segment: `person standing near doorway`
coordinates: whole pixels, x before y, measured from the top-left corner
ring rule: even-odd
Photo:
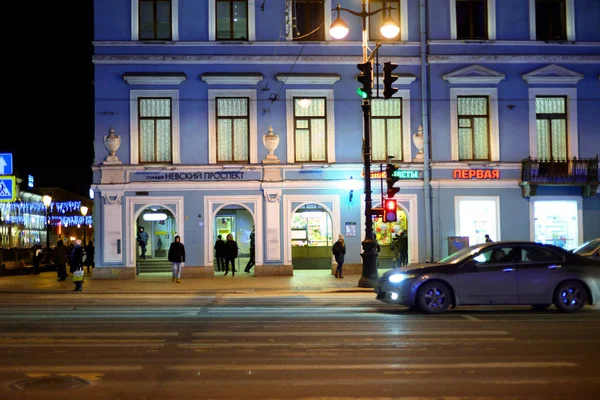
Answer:
[[[218,235],[214,247],[216,264],[217,268],[217,272],[224,272],[226,269],[226,249],[225,242],[222,238],[222,235]]]
[[[35,275],[39,275],[39,270],[41,261],[43,257],[43,251],[40,244],[35,244],[33,248],[33,255],[32,259],[34,271],[33,274]]]
[[[489,243],[494,241],[490,238],[489,234],[485,234],[485,243]]]
[[[224,276],[228,275],[229,269],[229,264],[231,264],[232,276],[235,276],[235,261],[238,255],[238,250],[239,252],[238,246],[235,240],[233,240],[233,236],[230,232],[227,236],[226,247],[225,251],[226,259],[225,273]]]
[[[172,264],[172,282],[181,283],[180,277],[182,265],[185,263],[185,248],[181,240],[179,235],[176,235],[174,241],[170,246],[168,254],[168,259]]]
[[[255,227],[253,224],[253,229],[251,233],[250,234],[250,257],[248,262],[245,268],[244,272],[249,273],[250,273],[250,269],[255,265]]]
[[[67,276],[66,266],[67,260],[67,256],[68,252],[67,248],[64,244],[63,240],[58,240],[57,245],[54,251],[53,257],[53,261],[56,266],[57,272],[58,281],[65,281]]]
[[[335,276],[337,278],[343,279],[343,267],[346,251],[343,234],[338,234],[338,239],[332,248],[332,252],[335,258],[337,265]]]
[[[143,227],[139,227],[139,230],[137,234],[137,240],[139,245],[141,249],[141,259],[144,260],[146,259],[146,249],[149,237],[147,233],[145,232]]]
[[[398,253],[399,265],[400,267],[408,265],[408,239],[406,230],[403,230],[398,237]]]
[[[70,256],[72,272],[73,272],[73,280],[75,284],[75,289],[72,291],[77,291],[81,292],[83,287],[84,277],[83,265],[84,249],[82,245],[82,241],[78,238],[75,242],[75,245]]]

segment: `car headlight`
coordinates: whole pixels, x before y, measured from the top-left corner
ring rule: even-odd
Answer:
[[[392,283],[398,283],[403,281],[406,279],[414,278],[415,276],[416,275],[398,274],[394,274],[390,276],[389,276],[388,280]]]

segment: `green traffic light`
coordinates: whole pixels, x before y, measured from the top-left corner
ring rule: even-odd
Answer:
[[[363,99],[367,99],[368,98],[368,94],[364,91],[363,90],[363,89],[359,87],[356,91],[358,95],[362,97]]]

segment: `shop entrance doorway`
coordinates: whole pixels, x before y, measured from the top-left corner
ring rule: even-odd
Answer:
[[[406,212],[401,206],[399,202],[398,204],[396,222],[384,222],[381,217],[373,216],[373,230],[381,249],[378,258],[379,268],[384,269],[395,268],[393,267],[399,266],[399,256],[396,239],[402,231],[406,231],[408,235],[408,217]],[[376,207],[383,207],[379,203]],[[393,242],[395,246],[391,246]]]
[[[160,272],[167,272],[171,270],[171,266],[168,262],[168,250],[177,233],[176,219],[170,210],[160,205],[151,205],[144,209],[136,221],[136,270],[137,274],[143,273]],[[147,235],[147,243],[144,250],[137,238],[141,227]]]
[[[330,270],[332,265],[332,254],[331,249],[333,245],[332,232],[332,218],[328,211],[323,207],[317,204],[305,204],[297,209],[292,215],[291,232],[292,256],[292,264],[294,270],[299,270],[322,269]]]
[[[238,257],[235,264],[237,272],[243,271],[248,264],[251,256],[251,236],[255,223],[252,214],[246,208],[236,205],[228,205],[219,210],[215,217],[213,227],[213,246],[220,234],[222,240],[226,241],[227,235],[232,234],[233,238],[236,242],[239,248]],[[217,262],[213,255],[213,261],[215,272],[221,272],[217,270]]]

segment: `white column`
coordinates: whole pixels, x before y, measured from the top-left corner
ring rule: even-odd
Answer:
[[[103,193],[102,197],[104,205],[103,208],[103,222],[102,229],[104,233],[103,244],[103,263],[123,262],[123,252],[124,246],[122,230],[122,193]]]
[[[280,202],[282,191],[281,189],[264,189],[265,207],[265,211],[266,221],[265,225],[266,231],[266,256],[265,261],[281,261],[281,211]]]

